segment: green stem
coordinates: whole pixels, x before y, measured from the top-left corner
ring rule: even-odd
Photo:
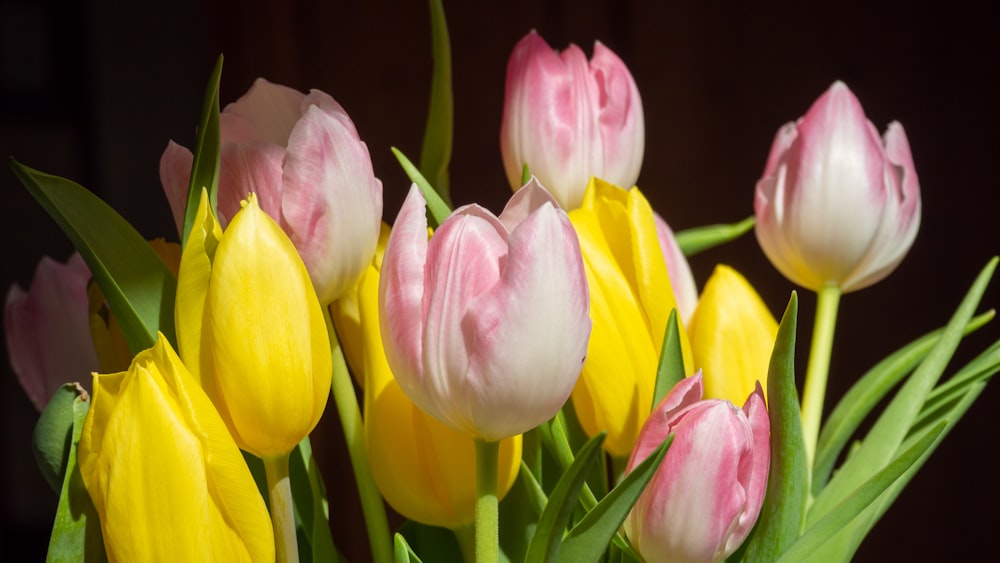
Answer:
[[[393,545],[390,534],[383,499],[376,485],[369,466],[365,448],[363,423],[357,398],[345,358],[327,309],[324,308],[333,361],[332,392],[343,431],[357,486],[374,563],[391,563],[393,559]]]
[[[499,441],[490,442],[475,438],[476,456],[476,479],[477,499],[475,507],[475,551],[477,563],[494,563],[498,562],[499,544],[498,497],[497,493],[499,450]]]
[[[475,548],[476,542],[474,525],[471,524],[452,529],[462,555],[464,563],[475,563]]]
[[[841,294],[840,287],[829,286],[820,289],[817,294],[817,308],[805,382],[802,406],[802,425],[807,463],[811,475],[821,423],[839,302]]]
[[[275,543],[277,563],[297,563],[299,559],[296,535],[293,505],[289,474],[289,454],[263,458],[268,487],[271,517]]]

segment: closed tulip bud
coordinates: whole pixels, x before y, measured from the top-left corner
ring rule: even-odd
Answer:
[[[260,210],[252,193],[245,207],[221,234],[208,208],[207,196],[203,195],[195,224],[181,260],[175,315],[181,354],[213,401],[241,448],[261,458],[287,453],[313,429],[324,411],[331,385],[332,361],[323,313],[301,258],[278,224]]]
[[[42,411],[55,391],[64,383],[87,380],[90,373],[98,369],[98,359],[89,331],[87,287],[91,274],[80,255],[75,253],[63,264],[44,256],[37,266],[29,290],[25,291],[17,285],[12,286],[7,293],[4,312],[4,327],[7,348],[11,365],[27,395],[38,410]]]
[[[92,403],[84,424],[78,450],[79,470],[98,514],[109,561],[274,561],[274,542],[270,520],[263,500],[240,452],[213,405],[161,334],[153,347],[138,354],[127,372],[94,376]]]
[[[588,313],[588,291],[576,235],[566,215],[538,183],[533,181],[515,194],[499,217],[476,205],[463,206],[443,222],[428,242],[425,201],[413,185],[394,225],[384,259],[380,287],[380,322],[388,363],[404,392],[420,407],[444,423],[475,438],[492,441],[522,433],[551,418],[565,403],[580,373],[591,325]]]
[[[594,323],[583,371],[572,396],[576,413],[585,431],[590,435],[606,430],[605,449],[614,456],[628,456],[652,405],[657,369],[663,338],[671,310],[678,306],[659,239],[655,216],[648,202],[637,188],[627,190],[593,178],[581,207],[568,213],[579,238],[590,292],[591,314]],[[692,364],[686,333],[682,330],[681,340],[687,367]]]
[[[378,296],[382,255],[389,232],[387,227],[374,260],[356,287],[331,306],[333,320],[339,335],[353,335],[351,340],[340,338],[353,373],[363,377],[365,446],[373,476],[382,495],[395,511],[407,518],[424,524],[454,529],[469,526],[473,523],[476,495],[474,442],[471,437],[440,422],[417,407],[402,390],[390,370],[381,339],[378,315]],[[498,470],[498,498],[502,499],[514,483],[520,467],[522,437],[518,435],[501,441]]]
[[[762,506],[770,460],[768,415],[760,386],[751,394],[741,410],[725,400],[702,400],[702,379],[699,373],[678,383],[655,409],[644,426],[627,466],[628,472],[644,460],[673,432],[674,438],[661,464],[624,522],[624,529],[629,540],[645,561],[712,562],[723,560],[738,549],[754,526]]]
[[[918,181],[906,135],[900,123],[892,122],[881,139],[858,101],[843,82],[836,82],[817,100],[802,118],[781,128],[774,141],[763,176],[756,186],[755,210],[757,239],[765,253],[778,270],[793,282],[812,290],[833,286],[845,292],[861,289],[881,280],[894,270],[912,245],[919,226],[921,205]]]
[[[378,238],[382,212],[382,184],[374,175],[367,146],[361,141],[354,125],[344,110],[331,96],[314,89],[308,95],[259,78],[247,93],[236,102],[226,106],[220,115],[220,160],[218,206],[223,225],[240,210],[240,203],[252,190],[257,194],[261,208],[281,225],[300,253],[322,303],[332,302],[352,285],[370,261]],[[193,158],[187,149],[171,142],[161,158],[160,169],[161,180],[180,230]]]
[[[758,382],[766,388],[770,359],[777,333],[778,324],[760,297],[746,279],[735,270],[725,265],[718,265],[705,285],[702,295],[688,328],[693,354],[694,368],[703,371],[705,397],[739,402],[754,391]]]
[[[627,67],[612,51],[599,42],[595,42],[593,57],[589,62],[580,47],[571,45],[561,53],[553,49],[533,30],[516,45],[508,63],[503,117],[501,127],[501,148],[507,177],[513,190],[520,188],[523,167],[526,163],[531,171],[567,211],[579,207],[591,176],[597,176],[617,185],[632,187],[637,180],[644,153],[644,126],[642,105],[636,84]]]

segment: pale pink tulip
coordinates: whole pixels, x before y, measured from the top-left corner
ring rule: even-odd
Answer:
[[[554,50],[533,30],[516,45],[508,63],[501,133],[501,147],[504,165],[510,185],[515,190],[520,187],[523,167],[526,163],[531,171],[567,211],[579,207],[590,178],[595,176],[626,189],[636,184],[644,153],[644,125],[642,104],[636,84],[628,69],[618,56],[599,42],[595,42],[593,58],[588,63],[584,52],[574,44],[561,53]]]
[[[308,95],[259,78],[247,93],[236,102],[227,105],[220,115],[221,144],[218,201],[220,220],[224,226],[240,208],[240,203],[251,192],[256,192],[260,207],[280,224],[301,254],[321,302],[328,303],[336,299],[355,282],[371,261],[378,238],[382,212],[382,184],[374,175],[368,150],[345,111],[331,96],[314,89]],[[192,162],[191,152],[171,141],[161,158],[160,176],[180,229]]]
[[[672,230],[666,222],[658,213],[653,213],[659,243],[665,261],[673,292],[676,299],[679,319],[685,324],[689,322],[695,310],[699,297],[696,284],[688,262],[677,242]]]
[[[38,410],[42,411],[57,388],[68,382],[82,382],[88,389],[92,373],[101,369],[90,333],[87,285],[92,275],[80,255],[75,252],[65,264],[43,256],[36,269],[28,293],[15,284],[7,293],[4,318],[7,350],[12,367],[27,395]]]
[[[643,427],[627,467],[629,472],[659,446],[671,432],[674,439],[664,459],[624,523],[624,529],[631,543],[646,561],[697,562],[721,561],[733,553],[744,541],[756,522],[763,502],[770,459],[769,440],[769,421],[760,385],[748,398],[742,410],[725,400],[702,400],[702,375],[698,373],[678,383],[655,409]]]
[[[845,292],[861,289],[881,280],[894,270],[912,245],[919,227],[921,204],[918,180],[905,132],[899,123],[892,122],[882,138],[865,115],[859,102],[846,85],[838,81],[833,84],[797,122],[785,124],[777,133],[761,180],[757,183],[755,203],[757,238],[764,252],[779,271],[792,281],[811,290],[833,285]]]
[[[399,384],[415,404],[446,424],[477,438],[492,441],[523,433],[552,417],[568,399],[582,367],[590,332],[589,295],[577,237],[567,216],[535,180],[514,195],[499,218],[476,204],[457,209],[428,240],[425,201],[416,187],[412,187],[393,227],[382,265],[379,308],[382,334],[388,362]]]

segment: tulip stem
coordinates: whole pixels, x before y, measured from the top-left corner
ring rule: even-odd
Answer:
[[[293,505],[289,474],[289,454],[263,458],[269,494],[270,512],[274,534],[276,559],[276,563],[295,563],[299,562]]]
[[[391,563],[393,559],[393,545],[390,534],[383,499],[376,485],[369,465],[364,442],[364,428],[357,398],[344,355],[329,314],[329,309],[324,309],[333,360],[332,393],[340,419],[359,494],[373,560],[376,563]]]
[[[817,294],[817,307],[806,375],[802,405],[802,424],[808,472],[811,477],[821,423],[838,309],[841,292],[840,287],[828,286],[820,289]]]
[[[499,545],[498,496],[497,492],[498,484],[499,441],[487,441],[476,438],[475,442],[476,452],[476,479],[477,499],[475,507],[475,534],[476,538],[475,551],[477,563],[494,563],[498,562]]]

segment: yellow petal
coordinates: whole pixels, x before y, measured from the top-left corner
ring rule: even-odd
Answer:
[[[704,370],[704,398],[728,399],[735,404],[742,404],[753,391],[757,380],[767,390],[767,371],[777,332],[777,322],[754,289],[744,277],[728,266],[718,265],[707,283],[691,320],[689,329],[694,355],[694,368]]]
[[[243,458],[214,407],[161,334],[155,346],[138,354],[128,372],[96,376],[92,407],[85,422],[78,452],[81,474],[100,517],[105,544],[110,561],[192,561],[196,560],[255,561],[274,560],[273,536],[267,511]]]
[[[203,345],[211,348],[216,405],[241,448],[261,457],[286,454],[312,430],[322,415],[330,390],[332,363],[326,326],[320,304],[299,254],[279,225],[259,208],[255,196],[250,194],[248,204],[235,215],[218,246],[212,268],[206,303],[206,329],[208,336]]]

